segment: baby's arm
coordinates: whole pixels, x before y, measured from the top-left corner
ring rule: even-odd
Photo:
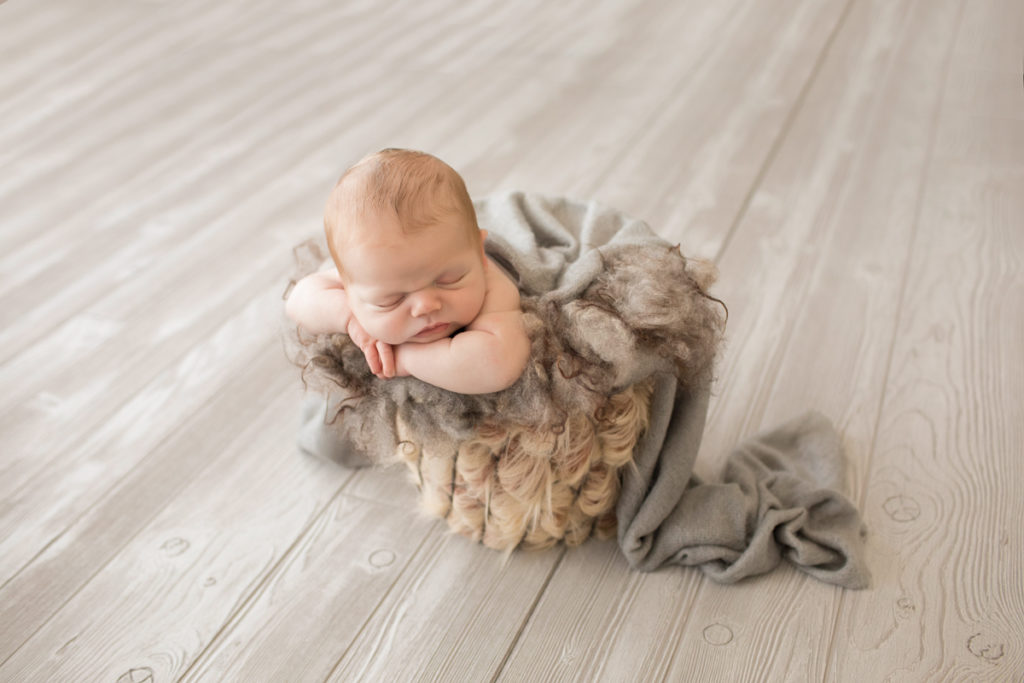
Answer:
[[[343,284],[337,272],[325,270],[308,275],[296,283],[286,303],[286,314],[302,328],[313,334],[342,333],[347,334],[349,322],[352,317]]]
[[[381,377],[394,375],[393,351],[391,346],[370,337],[351,313],[343,283],[335,269],[317,272],[305,277],[296,283],[286,303],[286,314],[302,328],[313,334],[345,333],[363,352],[371,371]]]
[[[410,374],[423,381],[456,393],[475,394],[495,392],[511,386],[521,375],[529,358],[530,346],[520,310],[481,314],[468,329],[454,336],[426,344],[406,343],[395,348],[395,362],[398,375]]]

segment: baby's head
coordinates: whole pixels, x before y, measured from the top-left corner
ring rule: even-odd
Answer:
[[[444,162],[426,153],[388,148],[364,158],[344,173],[330,195],[325,212],[325,228],[329,250],[343,281],[352,314],[370,335],[389,344],[436,341],[469,324],[481,312],[486,292],[483,240],[485,233],[478,228],[474,209],[462,178]]]

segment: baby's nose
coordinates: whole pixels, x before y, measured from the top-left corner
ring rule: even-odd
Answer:
[[[415,297],[411,311],[412,315],[416,317],[424,316],[434,312],[440,309],[442,305],[440,298],[435,292],[418,292]]]

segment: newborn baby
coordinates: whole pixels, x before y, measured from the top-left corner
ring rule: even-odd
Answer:
[[[449,166],[432,155],[409,150],[385,149],[361,160],[343,174],[330,195],[325,212],[325,232],[334,267],[306,276],[295,285],[285,307],[289,317],[310,334],[345,333],[360,347],[372,372],[382,379],[410,375],[446,390],[466,394],[490,393],[507,388],[520,377],[531,351],[523,321],[518,289],[509,277],[483,253],[486,231],[478,228],[475,211],[462,178]]]

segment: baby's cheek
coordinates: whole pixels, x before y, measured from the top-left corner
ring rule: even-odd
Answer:
[[[356,318],[359,323],[368,336],[374,339],[380,339],[383,331],[376,316],[362,312],[362,315],[356,314]]]
[[[407,332],[402,320],[396,316],[386,316],[376,322],[374,334],[376,338],[389,344],[396,345],[406,341]]]

